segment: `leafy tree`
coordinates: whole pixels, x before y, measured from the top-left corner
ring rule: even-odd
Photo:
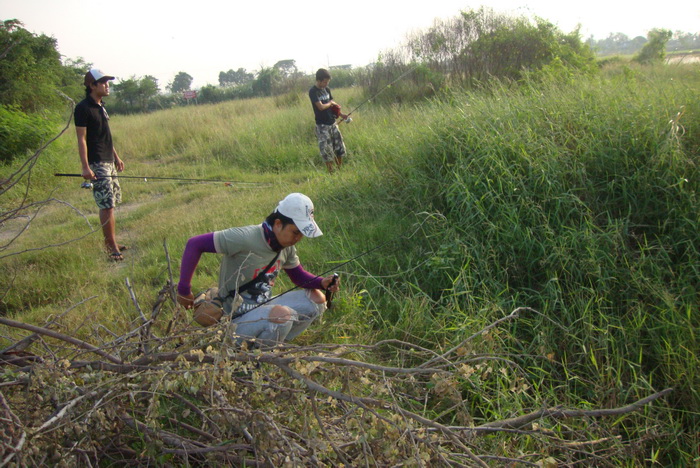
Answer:
[[[193,79],[190,75],[185,72],[179,72],[175,77],[172,83],[171,83],[166,87],[173,93],[178,93],[190,90]]]
[[[81,58],[74,59],[64,58],[62,73],[59,78],[61,89],[65,94],[72,98],[77,102],[83,99],[85,95],[84,76],[87,71],[92,68],[92,64],[86,62]]]
[[[153,98],[157,96],[160,90],[158,84],[158,79],[150,75],[145,75],[139,82],[139,98],[144,108],[148,102]]]
[[[254,74],[247,72],[244,68],[240,68],[235,71],[231,69],[227,72],[223,72],[223,71],[219,73],[219,85],[223,87],[233,85],[240,85],[245,84],[251,82],[254,78]]]
[[[114,84],[114,88],[116,96],[122,103],[132,110],[147,110],[152,99],[157,96],[159,91],[157,79],[149,74],[144,77],[140,78],[133,77]]]
[[[54,108],[62,104],[62,100],[55,91],[61,87],[61,78],[65,76],[59,53],[56,48],[56,40],[45,35],[37,36],[24,29],[22,23],[15,19],[0,21],[0,104],[18,106],[21,110],[30,112],[48,108]]]
[[[15,19],[0,21],[0,161],[5,162],[17,157],[22,157],[37,149],[53,130],[57,120],[54,111],[62,110],[65,102],[57,91],[62,91],[74,99],[82,99],[82,76],[86,69],[79,70],[75,67],[85,65],[82,61],[63,66],[61,62],[55,39],[42,35],[37,36],[24,29],[22,23]]]
[[[280,80],[279,70],[273,67],[274,68],[262,68],[258,73],[256,78],[252,84],[252,89],[255,96],[271,96],[273,92],[273,87]]]
[[[648,42],[644,45],[639,53],[632,59],[643,64],[647,64],[664,62],[666,45],[672,36],[671,30],[659,29],[652,29],[648,34]]]
[[[281,78],[290,78],[295,76],[299,73],[294,59],[289,59],[287,60],[281,60],[276,63],[273,68],[278,71]]]
[[[133,76],[130,78],[116,83],[112,86],[118,99],[132,107],[138,102],[139,86],[137,79]]]

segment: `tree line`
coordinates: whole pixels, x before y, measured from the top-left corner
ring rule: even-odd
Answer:
[[[219,73],[218,86],[209,84],[197,89],[197,96],[196,100],[197,104],[224,102],[228,100],[270,96],[282,94],[295,90],[306,89],[314,80],[313,76],[299,72],[294,58],[277,61],[272,67],[264,67],[257,71],[250,72],[244,68],[230,69]],[[161,92],[157,79],[149,75],[138,77],[132,76],[113,85],[114,92],[113,99],[110,103],[110,110],[116,114],[145,112],[173,107],[187,103],[183,93],[192,90],[193,76],[181,70],[165,88],[165,93]],[[334,71],[334,85],[343,87],[355,84],[353,69],[331,67]]]
[[[594,39],[592,35],[586,42],[594,51],[598,56],[623,55],[633,55],[639,52],[649,41],[649,37],[639,36],[631,38],[622,33],[611,33],[607,38],[599,40]],[[668,32],[669,37],[665,49],[668,52],[689,51],[700,50],[700,34],[696,33],[685,33],[677,30],[675,33]]]

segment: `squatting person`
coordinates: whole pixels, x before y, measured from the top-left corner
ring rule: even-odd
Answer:
[[[309,97],[311,101],[316,123],[315,131],[321,156],[327,167],[329,173],[333,173],[333,162],[339,168],[341,167],[346,151],[342,135],[336,123],[336,116],[346,119],[347,115],[340,112],[340,106],[334,101],[329,84],[332,76],[328,70],[322,68],[316,71],[316,84],[309,89]]]
[[[272,345],[293,339],[305,330],[326,308],[326,298],[321,290],[338,291],[339,283],[333,275],[323,278],[305,271],[300,262],[295,246],[303,237],[314,238],[323,235],[314,218],[314,205],[308,197],[300,193],[291,193],[281,200],[275,210],[260,224],[231,228],[190,238],[186,244],[181,262],[179,283],[177,289],[178,302],[187,308],[195,307],[194,318],[200,325],[208,326],[216,323],[223,317],[228,315],[235,325],[239,341],[255,338],[258,343]],[[218,286],[195,299],[191,291],[191,281],[202,253],[217,253],[222,255]],[[284,270],[294,284],[301,288],[273,297],[272,288],[280,270]]]
[[[116,261],[124,260],[121,251],[126,247],[118,245],[116,238],[116,225],[114,211],[115,205],[121,202],[121,189],[116,174],[124,170],[124,163],[119,157],[113,143],[109,123],[109,118],[102,99],[110,94],[110,81],[116,78],[108,75],[97,69],[91,69],[85,74],[84,81],[86,97],[75,107],[74,120],[77,135],[78,151],[82,168],[82,178],[92,181],[94,198],[99,209],[99,216],[103,234],[105,247],[111,260]]]

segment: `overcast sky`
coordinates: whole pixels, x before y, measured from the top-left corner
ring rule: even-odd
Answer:
[[[194,89],[207,84],[218,84],[219,71],[242,68],[250,72],[274,65],[279,60],[294,59],[300,71],[311,73],[320,67],[347,64],[363,66],[373,62],[381,52],[399,46],[409,33],[428,29],[436,19],[447,19],[458,15],[461,10],[479,9],[482,1],[448,0],[337,0],[330,1],[282,0],[199,0],[195,2],[152,0],[0,0],[0,20],[19,19],[30,32],[55,37],[60,53],[69,58],[81,58],[119,79],[151,75],[157,77],[162,90],[180,70],[192,75]],[[584,40],[592,35],[598,40],[618,31],[632,37],[646,34],[653,27],[700,34],[700,0],[655,1],[647,0],[589,0],[570,2],[563,0],[488,0],[488,6],[498,12],[516,15],[537,16],[547,19],[565,32],[571,32],[579,23]]]

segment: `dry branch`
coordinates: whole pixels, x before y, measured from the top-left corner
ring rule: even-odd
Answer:
[[[477,435],[498,432],[504,437],[526,434],[570,456],[592,461],[607,451],[620,450],[621,441],[605,433],[587,439],[581,432],[576,444],[537,430],[519,430],[534,421],[615,416],[632,412],[666,395],[668,389],[621,408],[590,410],[547,408],[513,418],[488,422],[478,426],[452,426],[449,422],[470,407],[464,399],[469,395],[455,386],[460,378],[458,369],[473,360],[518,370],[514,361],[492,356],[453,357],[456,347],[441,355],[405,342],[390,340],[371,345],[321,344],[306,346],[283,344],[273,348],[231,347],[226,324],[203,329],[174,318],[166,325],[155,320],[166,312],[177,318],[182,311],[168,299],[172,284],[168,282],[158,293],[150,318],[141,312],[138,326],[101,347],[62,333],[0,317],[0,324],[60,340],[61,347],[44,341],[45,352],[35,361],[25,361],[13,370],[18,375],[6,389],[28,389],[40,393],[48,384],[64,382],[52,390],[52,405],[42,404],[21,426],[37,428],[24,432],[18,452],[36,446],[99,460],[96,453],[118,459],[149,460],[158,453],[174,457],[182,464],[205,463],[257,466],[279,466],[289,462],[300,467],[358,463],[372,465],[399,464],[407,460],[426,465],[479,466],[495,461],[533,465],[526,459],[484,450]],[[382,362],[390,348],[399,356],[408,349],[415,366],[399,366]],[[87,350],[99,358],[91,361],[72,358]],[[517,317],[519,309],[486,328],[492,328]],[[69,450],[60,442],[75,432],[75,444]],[[179,332],[158,336],[159,330],[173,326]],[[24,463],[35,464],[42,460],[25,453]],[[127,284],[135,307],[140,311],[131,286]],[[439,412],[429,405],[444,406]]]
[[[61,340],[97,354],[116,364],[122,364],[121,360],[86,342],[45,328],[23,323],[2,317],[0,317],[0,324],[15,328],[28,330],[38,334],[48,336],[56,339]]]
[[[486,423],[477,427],[477,429],[486,428],[508,428],[517,429],[525,426],[536,420],[544,418],[560,419],[590,417],[596,417],[617,416],[635,411],[664,396],[673,391],[672,387],[653,394],[623,407],[610,409],[585,410],[554,408],[547,408],[532,412],[518,417]]]

